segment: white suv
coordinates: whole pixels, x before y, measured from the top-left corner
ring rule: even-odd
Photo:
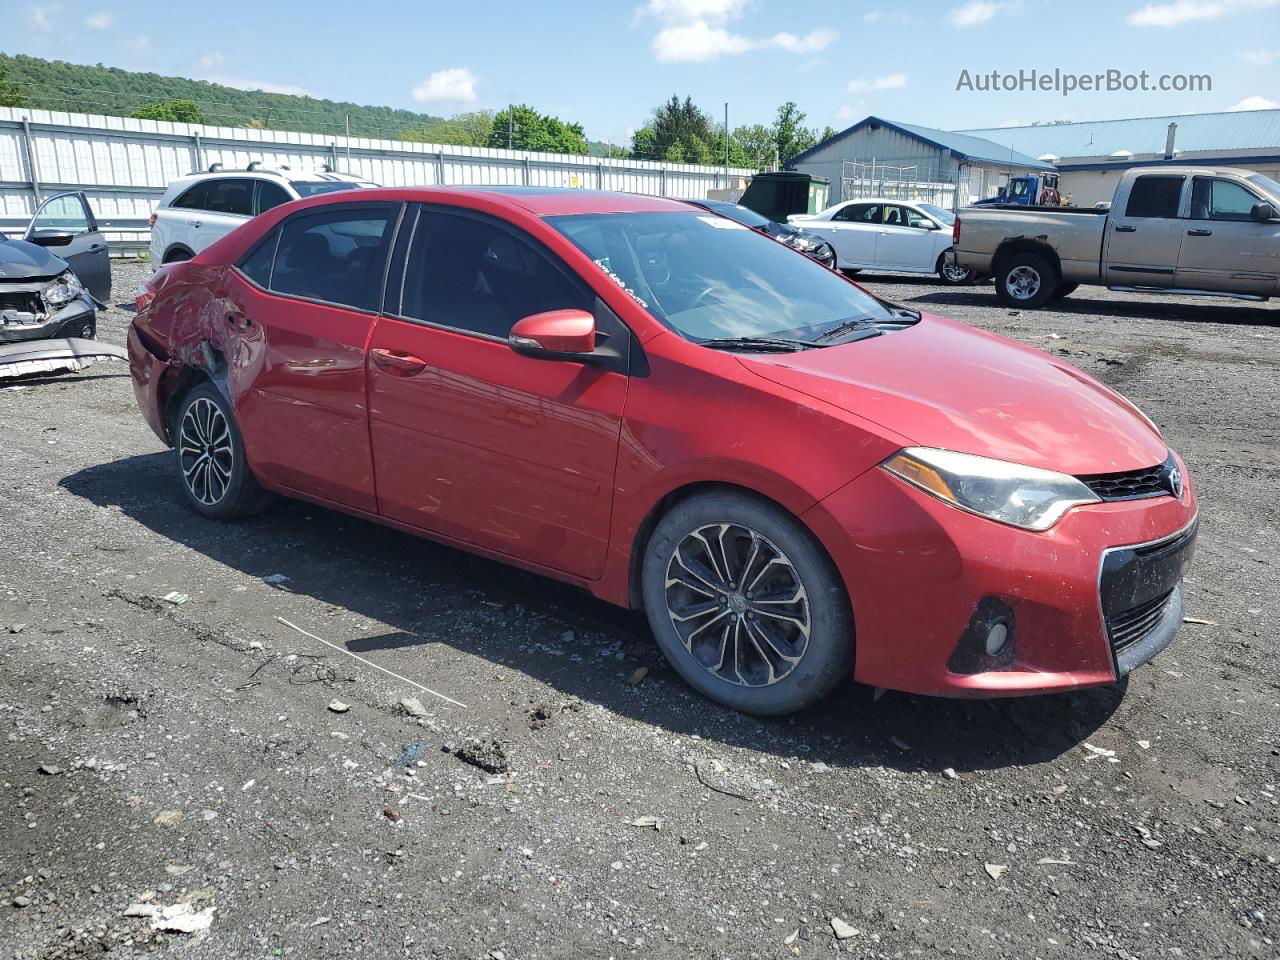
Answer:
[[[153,268],[165,263],[187,260],[256,215],[286,202],[331,191],[373,187],[378,185],[351,175],[332,172],[326,167],[317,172],[307,173],[268,169],[256,162],[243,171],[223,170],[220,164],[214,164],[208,171],[181,178],[170,184],[150,220],[150,255]]]

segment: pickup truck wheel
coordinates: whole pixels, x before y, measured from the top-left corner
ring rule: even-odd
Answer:
[[[996,294],[1005,306],[1035,309],[1041,307],[1052,299],[1060,281],[1056,270],[1046,257],[1032,252],[1013,253],[1006,259],[996,276]]]
[[[1078,288],[1079,284],[1074,282],[1065,282],[1058,285],[1054,292],[1053,299],[1058,299],[1068,296]]]

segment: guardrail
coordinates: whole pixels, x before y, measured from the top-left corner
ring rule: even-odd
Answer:
[[[227,169],[242,169],[255,160],[269,167],[309,170],[325,165],[388,186],[439,185],[522,185],[613,190],[689,199],[705,198],[708,190],[725,187],[732,179],[751,176],[753,170],[378,139],[225,127],[0,107],[0,233],[20,234],[40,201],[59,192],[83,190],[94,207],[113,255],[130,255],[148,246],[149,217],[170,181],[220,162]]]

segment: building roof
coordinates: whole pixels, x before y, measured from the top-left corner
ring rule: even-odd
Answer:
[[[980,137],[1032,156],[1051,154],[1062,160],[1079,157],[1105,157],[1122,150],[1138,155],[1151,154],[1163,155],[1169,123],[1177,123],[1175,147],[1182,152],[1202,152],[1260,150],[1280,153],[1280,109],[1192,114],[1072,123],[1062,123],[964,130],[952,135]]]
[[[962,162],[984,162],[1025,169],[1055,169],[1052,165],[1034,159],[1002,144],[970,133],[945,131],[913,124],[897,122],[873,116],[869,116],[798,155],[788,162],[788,168],[805,160],[822,148],[865,127],[888,127],[938,149],[947,150]]]

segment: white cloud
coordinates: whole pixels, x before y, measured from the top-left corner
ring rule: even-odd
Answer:
[[[864,13],[863,18],[864,22],[870,23],[878,21],[882,18],[883,14],[880,10],[871,10]]]
[[[992,3],[988,0],[972,0],[972,2],[956,8],[947,14],[947,19],[955,29],[965,29],[971,27],[977,27],[979,23],[985,23],[990,19],[995,18],[997,13],[1021,13],[1019,4],[1008,4]]]
[[[901,89],[907,86],[908,76],[903,72],[875,77],[871,80],[861,79],[850,81],[847,88],[852,92],[877,91]]]
[[[100,11],[87,16],[84,22],[86,27],[95,30],[106,30],[113,24],[113,15],[106,11]]]
[[[478,99],[475,89],[477,78],[469,68],[450,68],[434,72],[412,90],[412,97],[419,102],[442,102],[473,103]]]
[[[859,100],[852,104],[846,103],[839,106],[835,112],[836,119],[842,122],[847,123],[863,112],[863,108],[865,104],[865,100]]]
[[[61,11],[61,4],[54,4],[43,6],[37,5],[30,8],[28,12],[28,19],[32,28],[41,31],[47,31],[55,29],[57,16]]]
[[[831,29],[816,29],[803,35],[783,31],[766,37],[751,37],[731,30],[728,25],[730,21],[740,18],[746,10],[748,0],[649,0],[646,4],[636,9],[635,20],[651,17],[663,25],[652,41],[652,49],[657,61],[695,63],[707,62],[729,55],[737,55],[753,50],[773,48],[796,54],[811,54],[825,49],[837,39],[838,33]]]
[[[838,33],[831,29],[818,29],[802,36],[786,32],[778,33],[764,41],[764,45],[779,48],[792,53],[811,53],[819,51],[831,45],[838,37]]]
[[[1280,102],[1258,95],[1245,98],[1227,109],[1233,112],[1240,111],[1263,110],[1280,109]]]
[[[741,16],[746,6],[746,0],[649,0],[646,4],[636,10],[636,17],[651,16],[658,20],[669,23],[691,23],[697,21],[721,22]]]
[[[221,52],[211,51],[200,56],[197,61],[197,66],[199,70],[206,71],[222,66],[225,61],[225,57]]]
[[[1242,59],[1251,64],[1259,66],[1266,66],[1280,59],[1280,50],[1255,50],[1253,51],[1243,51],[1241,54]]]
[[[698,21],[693,23],[663,28],[653,39],[652,48],[657,59],[661,62],[706,62],[727,54],[740,54],[752,49],[752,42],[747,38],[730,32],[723,27],[713,26],[705,21]]]
[[[311,92],[301,86],[248,79],[222,75],[208,75],[199,78],[211,83],[243,90],[299,96],[315,96]]]
[[[1263,9],[1276,6],[1280,0],[1176,0],[1168,3],[1149,3],[1128,16],[1127,21],[1130,25],[1144,27],[1172,27],[1191,22],[1216,20],[1229,15],[1246,11]]]

